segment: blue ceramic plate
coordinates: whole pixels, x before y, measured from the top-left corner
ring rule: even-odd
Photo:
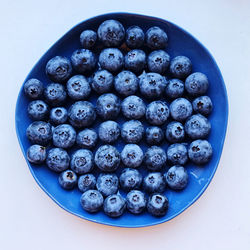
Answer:
[[[52,172],[45,166],[35,166],[27,162],[31,172],[37,182],[44,191],[60,206],[67,211],[82,218],[99,223],[116,226],[125,227],[140,227],[153,225],[168,221],[181,213],[195,202],[202,194],[209,184],[217,168],[222,151],[226,131],[228,115],[228,105],[226,89],[221,74],[217,65],[213,58],[206,48],[197,40],[192,36],[181,28],[172,23],[158,18],[134,14],[120,13],[109,14],[98,16],[82,22],[70,30],[45,53],[31,71],[25,81],[30,78],[36,78],[40,80],[45,84],[50,83],[45,73],[45,66],[48,60],[57,55],[62,55],[69,58],[74,50],[80,47],[79,38],[80,33],[86,29],[90,29],[97,30],[98,26],[106,19],[117,19],[126,27],[133,25],[138,25],[146,31],[151,26],[158,26],[167,31],[169,38],[169,44],[166,50],[173,57],[179,55],[184,55],[189,57],[193,64],[193,72],[198,71],[205,73],[208,77],[210,84],[208,94],[212,99],[214,106],[213,111],[209,118],[212,125],[212,129],[208,139],[212,145],[214,153],[211,161],[205,167],[200,167],[190,164],[187,165],[187,170],[190,178],[187,188],[181,192],[176,192],[168,190],[165,193],[169,200],[170,207],[165,217],[158,218],[154,217],[146,212],[138,216],[133,215],[127,212],[119,218],[115,219],[110,218],[102,212],[95,214],[90,214],[84,211],[81,207],[79,201],[81,193],[76,188],[72,191],[65,191],[59,185],[57,180],[58,175]],[[22,87],[19,94],[16,106],[16,130],[20,145],[26,159],[26,151],[30,144],[26,137],[26,129],[31,122],[27,115],[26,109],[29,101],[25,96]],[[120,140],[116,145],[120,151],[123,146]],[[95,95],[90,100],[95,102]],[[142,147],[145,151],[145,146],[142,142]],[[168,145],[162,145],[165,149]]]

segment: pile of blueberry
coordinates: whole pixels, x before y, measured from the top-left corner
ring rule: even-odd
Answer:
[[[162,216],[166,214],[169,204],[164,192],[167,188],[175,191],[184,189],[188,183],[188,174],[184,166],[189,160],[195,164],[202,165],[207,164],[212,155],[212,147],[206,139],[212,126],[206,117],[212,112],[212,100],[206,95],[209,85],[208,78],[201,72],[192,73],[192,65],[190,59],[181,55],[171,59],[165,49],[169,40],[166,32],[159,27],[151,27],[145,33],[139,26],[132,26],[125,30],[122,24],[115,20],[106,20],[101,24],[96,32],[92,30],[84,30],[80,36],[81,49],[74,51],[70,59],[62,56],[56,56],[48,61],[46,67],[46,74],[52,82],[44,86],[42,82],[36,79],[29,79],[24,86],[25,94],[32,100],[28,106],[28,115],[34,122],[28,126],[26,133],[31,145],[27,152],[27,159],[34,164],[46,164],[49,169],[59,173],[59,185],[65,189],[72,189],[76,187],[83,193],[79,201],[83,209],[92,213],[102,209],[109,217],[117,217],[122,215],[126,209],[133,214],[141,214],[145,209],[154,216]],[[115,145],[122,143],[123,148],[120,153]],[[170,144],[166,150],[161,146]]]

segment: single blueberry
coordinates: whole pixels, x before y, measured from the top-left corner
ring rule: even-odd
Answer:
[[[96,42],[97,38],[97,33],[95,31],[91,30],[84,30],[80,35],[80,40],[81,46],[85,49],[89,49],[93,48]]]
[[[198,97],[192,102],[193,110],[198,113],[203,114],[201,115],[207,116],[212,112],[213,106],[211,99],[207,96],[202,96]]]
[[[58,181],[59,179],[59,183],[61,187],[68,190],[72,189],[76,186],[77,182],[77,175],[71,170],[67,170],[63,172],[59,175]]]
[[[120,105],[120,100],[116,95],[109,93],[101,95],[97,100],[96,105],[96,111],[97,113],[102,119],[107,120],[112,119],[110,120],[116,119],[120,112],[121,104]]]
[[[103,206],[104,213],[110,217],[114,218],[117,217],[121,216],[124,212],[126,208],[126,203],[124,199],[121,195],[117,194],[115,194],[108,196],[105,200]]]
[[[128,211],[129,211],[134,214],[138,214],[142,213],[145,209],[147,204],[147,200],[145,194],[142,192],[138,190],[133,190],[129,192],[126,197],[126,202]]]
[[[184,126],[179,122],[173,121],[168,124],[166,130],[166,139],[171,143],[182,142],[184,140],[185,134]]]
[[[172,79],[168,81],[165,91],[167,97],[173,99],[178,98],[182,96],[184,92],[184,88],[185,89],[183,81],[182,81],[178,79]]]
[[[167,46],[168,38],[168,37],[165,31],[164,31],[160,28],[156,26],[152,26],[154,27],[149,28],[146,33],[146,43],[149,48],[154,49],[163,49]]]
[[[137,143],[141,141],[143,137],[144,133],[144,127],[140,121],[136,120],[132,120],[125,122],[122,126],[121,133],[122,139],[127,143]]]
[[[98,139],[97,132],[96,134],[95,130],[86,128],[86,129],[83,130],[79,132],[76,138],[76,142],[78,146],[82,148],[91,149],[95,147]]]
[[[103,197],[99,191],[95,190],[87,190],[87,191],[83,193],[80,199],[80,202],[83,209],[88,212],[93,213],[97,212],[100,210],[101,210],[103,203],[104,200]]]
[[[86,191],[91,189],[95,189],[96,183],[96,179],[94,175],[92,174],[83,174],[85,175],[81,175],[78,180],[78,189],[82,192],[86,192]]]
[[[92,152],[90,150],[84,149],[79,149],[73,153],[71,157],[70,166],[72,170],[78,174],[84,174],[89,172],[93,169],[94,165],[94,161]]]
[[[210,143],[206,140],[195,140],[189,145],[188,154],[190,160],[194,163],[198,165],[202,165],[208,163],[210,160],[212,156],[212,147]]]
[[[143,187],[146,192],[151,193],[159,192],[160,193],[164,192],[166,184],[165,185],[164,176],[159,172],[151,172],[146,175],[143,180]]]
[[[30,163],[37,164],[41,164],[45,162],[46,158],[46,148],[43,146],[35,144],[35,145],[30,146],[27,151],[27,158]]]
[[[162,129],[156,126],[151,126],[146,129],[146,140],[149,145],[156,145],[160,144],[163,140],[164,139],[164,135]]]
[[[165,195],[161,194],[152,194],[149,198],[148,200],[147,207],[148,212],[154,216],[161,217],[159,216],[164,216],[167,212],[169,204],[168,200]]]
[[[95,154],[95,159],[94,157],[95,163],[99,169],[105,172],[112,172],[116,170],[119,167],[120,163],[120,154],[115,147],[114,147],[110,145],[104,145],[100,147],[99,147]]]
[[[68,80],[67,85],[67,89],[68,95],[71,99],[76,100],[80,100],[85,99],[90,95],[91,89],[90,85],[87,80],[85,76],[81,75],[75,75]]]
[[[27,97],[31,98],[32,99],[37,99],[42,97],[44,88],[43,85],[43,83],[37,79],[32,78],[25,82],[24,87],[24,91]]]
[[[126,191],[129,191],[135,189],[139,189],[141,185],[142,181],[142,176],[138,170],[129,168],[125,168],[122,172],[119,178],[120,184],[122,189]]]
[[[167,150],[167,158],[170,163],[174,165],[185,165],[188,160],[188,155],[186,146],[185,146],[182,144],[177,143],[175,144],[170,145],[168,149]]]
[[[163,125],[167,120],[169,116],[169,109],[167,103],[163,101],[153,101],[147,106],[146,111],[146,118],[149,123],[153,125]]]
[[[144,51],[143,50],[135,49],[130,51],[125,55],[124,60],[125,68],[137,74],[141,73],[144,69],[146,65],[146,55]]]
[[[50,59],[46,65],[46,73],[50,80],[54,82],[63,83],[67,81],[70,77],[72,73],[72,67],[70,61],[65,57],[59,56],[57,56]]]
[[[185,120],[192,115],[192,105],[187,99],[183,98],[177,98],[179,99],[175,99],[170,105],[170,113],[173,119],[180,122]]]
[[[79,128],[86,127],[92,125],[96,118],[95,108],[94,108],[93,104],[87,101],[78,101],[71,105],[68,111],[68,115],[69,121],[70,122],[72,126]]]
[[[46,145],[51,141],[52,137],[52,129],[50,124],[42,121],[35,121],[29,125],[26,131],[26,135],[29,140],[32,144]]]
[[[112,89],[113,83],[113,75],[109,72],[106,70],[100,70],[96,72],[95,72],[91,82],[91,86],[93,90],[99,94],[106,93],[104,92],[108,92]]]
[[[207,137],[210,132],[211,128],[211,125],[208,119],[202,115],[200,114],[195,114],[197,115],[193,115],[189,118],[187,120],[185,124],[185,133],[192,139],[203,139]]]
[[[167,158],[167,156],[164,150],[160,147],[156,146],[151,146],[153,147],[148,148],[145,154],[145,156],[144,161],[146,166],[148,170],[152,171],[156,171],[161,170],[164,165],[165,165]]]
[[[105,121],[99,125],[98,133],[99,137],[103,142],[108,143],[113,143],[119,138],[120,134],[120,128],[117,122],[113,121]]]
[[[51,109],[50,114],[50,122],[53,124],[57,125],[61,124],[66,123],[66,122],[68,118],[68,113],[66,109],[67,108],[61,107],[58,107]]]
[[[185,88],[188,93],[193,96],[203,95],[207,92],[209,85],[208,79],[206,75],[202,73],[198,72],[197,72],[188,76],[185,81]]]
[[[121,159],[124,165],[128,167],[136,168],[140,166],[143,160],[143,156],[144,157],[142,149],[137,145],[135,144],[129,144],[125,145],[121,153]]]
[[[165,176],[165,179],[167,184],[171,189],[176,190],[181,190],[185,188],[187,186],[188,182],[188,174],[185,168],[181,166],[177,165],[176,166],[172,166],[167,172]]]
[[[50,83],[52,84],[48,84],[44,91],[45,100],[52,106],[58,106],[64,103],[67,97],[67,94],[63,85],[58,83]]]
[[[47,163],[48,168],[55,172],[59,172],[58,173],[65,171],[69,166],[70,158],[66,150],[59,148],[53,148],[49,150],[46,160],[46,165]]]
[[[107,47],[117,47],[121,44],[124,39],[125,35],[125,31],[123,26],[119,21],[115,20],[106,20],[100,25],[97,32],[99,40]]]
[[[169,66],[170,61],[170,57],[168,53],[167,53],[163,50],[156,50],[152,52],[151,52],[148,57],[147,59],[147,63],[149,71],[154,72],[161,74],[167,73],[166,72]]]
[[[30,102],[27,109],[29,117],[33,120],[42,120],[46,119],[49,113],[49,107],[44,101],[40,100],[35,100],[31,102]]]
[[[119,49],[115,48],[107,48],[103,50],[102,50],[99,56],[99,63],[102,69],[105,69],[109,71],[114,73],[120,71],[122,68],[124,64],[124,58],[122,53]]]
[[[71,57],[71,61],[74,69],[81,74],[88,73],[94,70],[96,65],[97,61],[95,54],[91,51],[87,49],[79,49],[75,51],[74,51]]]
[[[145,114],[146,110],[146,106],[142,99],[141,98],[137,96],[132,95],[127,97],[122,101],[122,102],[121,106],[122,112],[125,117],[129,119],[138,119],[142,118]]]
[[[136,26],[130,26],[126,31],[126,43],[128,47],[132,49],[139,48],[143,45],[144,41],[144,33],[142,29],[140,27]]]
[[[171,73],[174,77],[182,79],[185,78],[191,73],[192,69],[192,64],[189,58],[185,56],[178,56],[174,58],[173,58],[170,63],[170,71]]]
[[[98,176],[96,186],[98,191],[105,197],[109,196],[109,195],[117,193],[118,189],[119,182],[118,177],[114,174],[104,174],[102,173]]]

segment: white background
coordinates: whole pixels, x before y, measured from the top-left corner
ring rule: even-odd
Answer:
[[[95,0],[81,1],[68,0],[12,1],[2,1],[0,3],[0,77],[0,136],[1,171],[0,179],[0,248],[4,250],[27,249],[61,249],[100,249],[105,250],[122,249],[139,249],[204,250],[208,249],[219,250],[245,250],[250,249],[250,107],[250,1],[245,0],[203,1],[176,1],[156,0],[132,1],[128,0],[100,1]],[[80,219],[66,212],[54,203],[38,186],[29,171],[18,144],[15,132],[14,121],[15,104],[20,86],[32,67],[51,45],[74,25],[90,17],[100,14],[115,11],[124,11],[151,15],[170,20],[188,31],[201,41],[210,51],[215,58],[222,72],[227,87],[229,102],[229,121],[225,145],[219,166],[214,178],[203,196],[190,208],[172,221],[156,226],[138,229],[124,229],[100,225]]]

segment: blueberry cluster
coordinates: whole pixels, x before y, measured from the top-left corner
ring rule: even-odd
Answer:
[[[212,147],[206,139],[210,132],[211,125],[207,117],[212,111],[212,101],[206,94],[209,87],[209,81],[205,74],[198,72],[192,73],[192,64],[189,58],[183,55],[172,58],[165,50],[168,43],[167,33],[161,27],[150,27],[146,32],[136,25],[125,29],[118,20],[107,20],[99,25],[98,31],[84,30],[80,35],[81,48],[73,52],[70,59],[62,56],[56,56],[49,60],[45,70],[50,83],[45,86],[42,82],[36,79],[30,79],[24,85],[24,92],[31,100],[27,109],[29,116],[33,121],[26,130],[27,137],[32,145],[28,148],[27,159],[34,164],[46,164],[49,169],[60,174],[58,180],[61,187],[65,189],[72,189],[76,187],[83,193],[80,199],[81,207],[92,214],[102,209],[109,217],[117,217],[122,215],[126,209],[133,214],[140,214],[145,210],[155,216],[164,216],[168,210],[169,202],[164,193],[166,189],[181,190],[188,185],[188,172],[184,166],[189,160],[196,165],[205,165],[212,157]],[[118,140],[122,140],[125,145],[120,153],[114,145]],[[96,103],[90,101],[92,94],[98,97]],[[148,145],[146,149],[141,149],[141,143]],[[123,117],[124,122],[118,122],[118,117]],[[168,145],[167,150],[163,149],[162,144]],[[126,191],[126,199],[121,193]]]

